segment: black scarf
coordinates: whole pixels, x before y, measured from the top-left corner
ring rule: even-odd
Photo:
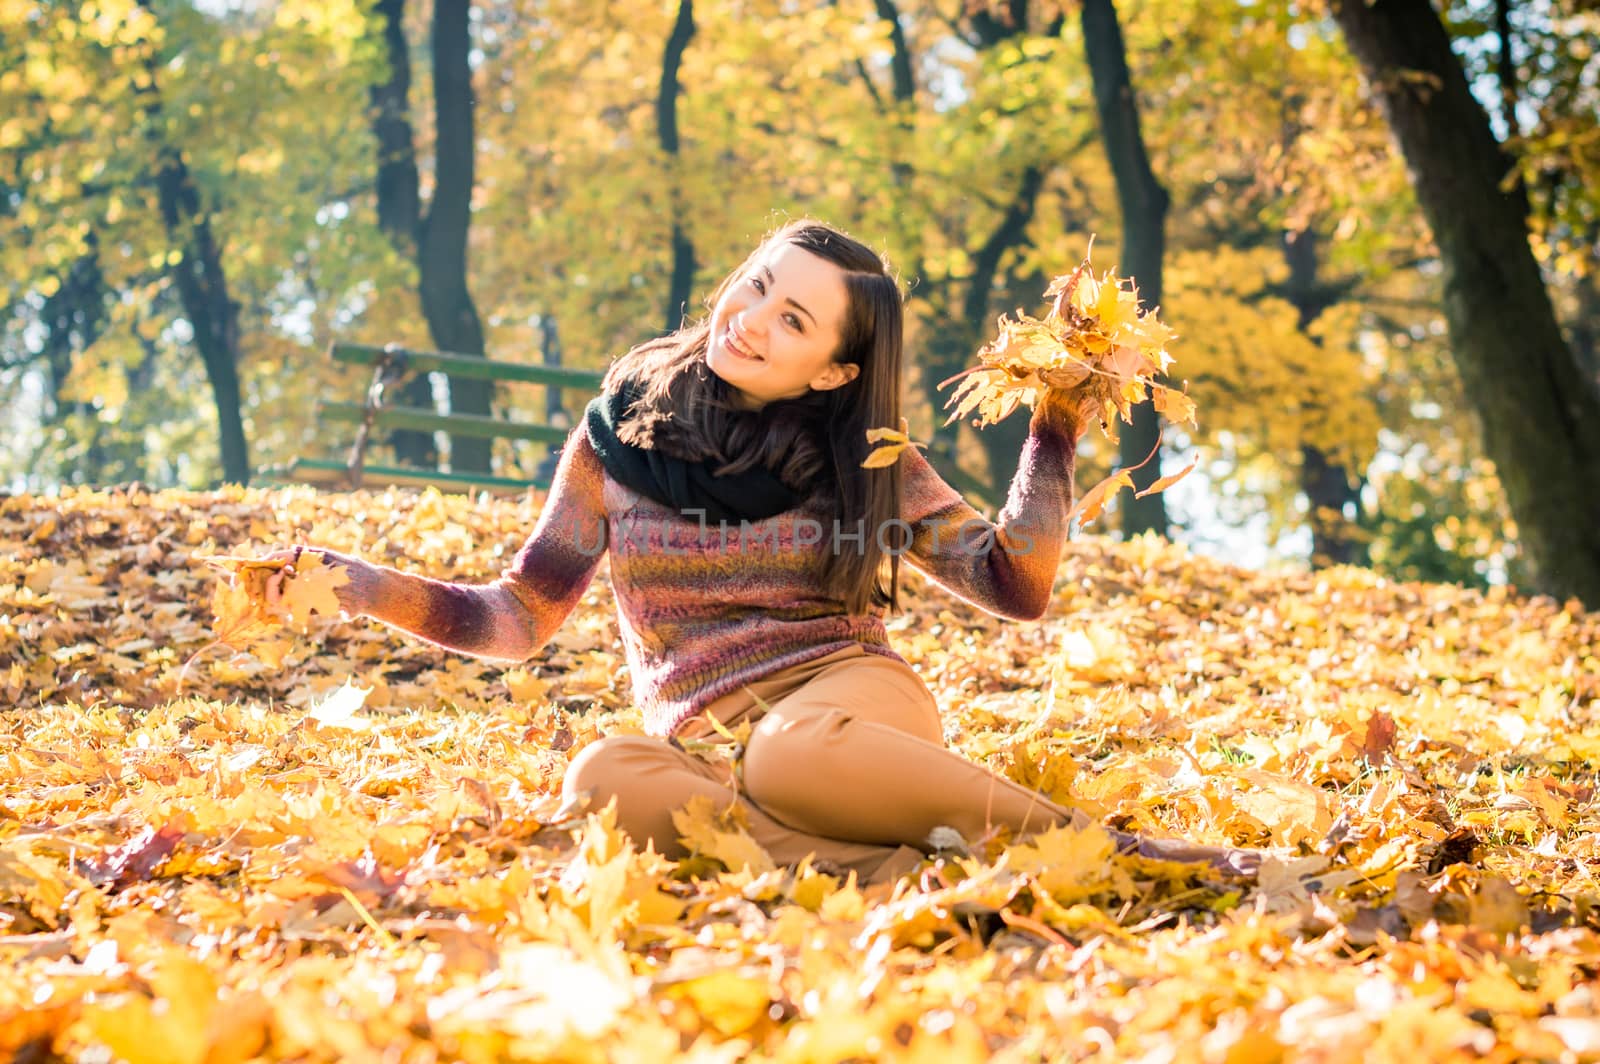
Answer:
[[[630,381],[614,392],[603,393],[588,404],[585,415],[586,432],[607,473],[623,486],[680,511],[704,511],[706,524],[762,521],[796,507],[802,499],[769,469],[757,466],[740,473],[721,476],[713,474],[714,462],[688,461],[621,441],[617,430],[639,394]]]

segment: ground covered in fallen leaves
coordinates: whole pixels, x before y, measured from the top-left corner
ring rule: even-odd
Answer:
[[[1177,867],[1111,857],[1103,833],[1063,831],[935,863],[895,885],[863,888],[811,869],[771,869],[730,824],[702,810],[689,826],[704,852],[678,865],[636,850],[599,814],[570,829],[548,824],[566,764],[599,736],[637,730],[604,572],[552,645],[519,669],[480,665],[363,623],[323,626],[263,659],[208,646],[216,572],[196,559],[306,541],[443,577],[481,580],[497,573],[532,526],[538,500],[481,501],[423,493],[318,494],[289,490],[208,494],[92,492],[0,498],[0,1058],[138,1062],[515,1060],[961,1060],[1594,1059],[1600,1056],[1596,769],[1600,761],[1600,618],[1546,599],[1387,582],[1361,569],[1288,576],[1236,570],[1161,543],[1080,538],[1067,551],[1050,615],[1040,624],[1001,623],[922,586],[890,628],[896,645],[938,694],[953,747],[1120,827],[1273,848],[1258,885],[1242,889]]]

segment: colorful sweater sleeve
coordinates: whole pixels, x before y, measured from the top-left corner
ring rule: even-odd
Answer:
[[[904,457],[902,515],[914,531],[907,558],[910,563],[957,596],[995,615],[1018,620],[1039,619],[1047,609],[1067,530],[1067,519],[1072,505],[1076,438],[1069,426],[1047,411],[1036,412],[1006,502],[994,523],[985,519],[942,479],[922,455],[909,448]]]
[[[477,585],[445,582],[362,563],[353,575],[362,582],[362,613],[435,644],[473,656],[515,661],[527,659],[551,638],[576,605],[593,578],[607,545],[607,523],[602,496],[603,469],[581,425],[568,438],[544,507],[534,530],[501,576],[489,584]]]

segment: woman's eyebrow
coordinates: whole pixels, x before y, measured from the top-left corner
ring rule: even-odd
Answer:
[[[792,298],[786,298],[786,302],[807,315],[812,320],[813,325],[817,325],[817,321],[814,315],[806,308]],[[761,268],[765,275],[769,286],[775,284],[775,279],[770,267],[763,265]]]

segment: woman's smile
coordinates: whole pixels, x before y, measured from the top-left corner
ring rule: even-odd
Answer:
[[[759,362],[764,361],[763,357],[755,352],[751,346],[731,322],[721,338],[722,346],[732,354],[746,361]]]

